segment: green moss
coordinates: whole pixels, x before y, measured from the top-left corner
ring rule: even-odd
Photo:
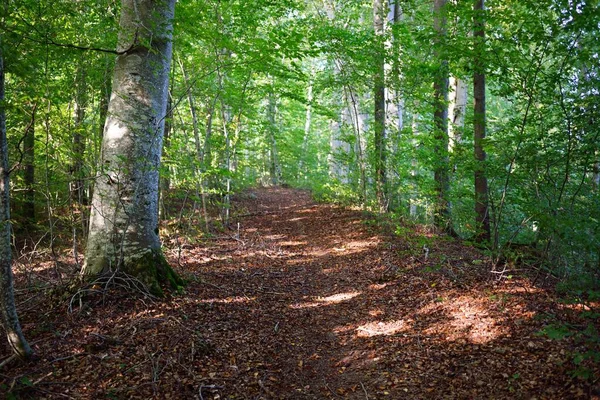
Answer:
[[[127,258],[124,263],[123,271],[137,278],[148,286],[151,293],[156,296],[163,297],[164,293],[161,286],[168,284],[174,290],[181,292],[185,283],[183,279],[176,273],[166,260],[163,254],[159,251],[154,250],[150,250],[138,256]]]

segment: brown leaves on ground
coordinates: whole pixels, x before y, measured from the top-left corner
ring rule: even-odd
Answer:
[[[195,245],[174,246],[166,252],[173,264],[180,260],[178,271],[190,281],[184,293],[160,301],[116,290],[90,296],[68,313],[67,302],[32,289],[31,276],[17,273],[22,325],[40,358],[37,363],[5,366],[0,373],[0,393],[26,398],[288,399],[537,399],[592,398],[597,387],[569,375],[576,342],[551,340],[536,333],[555,318],[570,318],[570,309],[560,306],[552,292],[532,285],[525,278],[491,274],[489,261],[477,251],[446,238],[405,229],[396,236],[386,235],[365,212],[312,202],[308,192],[272,187],[241,196],[236,205],[239,215],[230,234]]]

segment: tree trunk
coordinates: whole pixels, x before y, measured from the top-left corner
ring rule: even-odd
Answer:
[[[269,92],[267,114],[268,122],[269,148],[269,172],[272,185],[278,185],[280,176],[279,170],[277,146],[276,131],[276,101],[274,92],[274,88],[273,86]]]
[[[305,116],[304,134],[302,143],[301,152],[299,159],[298,172],[298,179],[306,180],[308,174],[305,170],[305,166],[307,161],[307,157],[308,145],[310,134],[311,129],[312,113],[313,89],[313,73],[311,70],[311,75],[310,79],[308,83],[307,94],[307,102]]]
[[[384,22],[386,13],[383,0],[373,0],[373,13],[376,53],[374,81],[374,132],[375,166],[376,196],[380,212],[387,212],[386,178],[386,98],[385,75],[385,55],[384,32]]]
[[[24,174],[25,196],[23,206],[23,214],[28,224],[34,224],[36,221],[35,213],[36,209],[35,204],[35,124],[37,104],[33,104],[31,108],[31,114],[24,133],[23,146],[23,160]]]
[[[449,83],[448,62],[441,49],[447,33],[446,5],[447,0],[434,0],[434,29],[438,35],[434,47],[434,58],[438,64],[434,82],[434,144],[435,160],[434,173],[436,196],[436,204],[434,216],[434,225],[446,232],[452,232],[448,195],[449,189],[448,122],[448,89]]]
[[[82,54],[76,73],[76,80],[75,84],[76,88],[74,119],[73,146],[73,157],[71,170],[73,179],[71,189],[72,198],[78,203],[82,205],[87,205],[87,198],[85,192],[85,183],[83,170],[85,146],[85,128],[84,123],[87,104],[86,71],[85,60]]]
[[[108,270],[119,269],[136,277],[149,286],[152,292],[162,294],[160,284],[168,282],[174,287],[183,283],[167,263],[161,251],[157,219],[159,170],[167,102],[169,73],[172,51],[172,22],[175,0],[156,1],[148,0],[122,0],[118,55],[113,76],[113,86],[103,138],[100,172],[95,184],[85,264],[82,270],[83,275],[94,276]]]
[[[365,120],[365,116],[361,114],[358,96],[352,89],[351,87],[346,87],[346,101],[350,110],[350,118],[355,136],[356,140],[355,148],[356,160],[359,170],[360,201],[363,206],[366,205],[367,197],[366,159],[365,152],[366,143],[364,143],[364,137],[363,133],[367,131],[367,123]]]
[[[2,323],[10,346],[17,355],[23,358],[30,358],[33,353],[22,332],[17,314],[14,296],[12,268],[11,233],[10,215],[9,192],[10,186],[9,181],[8,152],[4,103],[4,84],[5,80],[3,64],[2,44],[0,39],[0,300]]]
[[[449,104],[449,120],[451,128],[449,132],[450,139],[449,148],[452,151],[462,140],[462,136],[464,127],[467,99],[467,84],[464,80],[457,77],[451,77],[450,81],[450,85],[452,88]]]
[[[474,71],[474,153],[476,161],[475,172],[475,201],[476,223],[476,240],[481,242],[491,240],[488,200],[488,184],[485,169],[486,153],[483,147],[483,142],[486,135],[486,107],[485,84],[485,67],[484,63],[485,41],[484,0],[475,0],[474,5],[474,46],[475,52]]]
[[[168,219],[168,212],[165,203],[165,199],[170,190],[171,184],[171,169],[169,168],[165,174],[159,176],[159,219]],[[172,90],[172,86],[168,93],[167,112],[164,123],[163,144],[163,154],[170,152],[170,137],[173,124]]]

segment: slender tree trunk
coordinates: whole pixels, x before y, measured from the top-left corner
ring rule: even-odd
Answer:
[[[11,239],[10,209],[9,198],[10,185],[9,180],[8,153],[4,102],[5,96],[4,84],[5,80],[1,36],[0,38],[0,300],[2,323],[7,336],[8,342],[14,353],[23,358],[31,358],[33,352],[22,332],[18,317],[15,303],[13,285]]]
[[[76,80],[75,84],[76,88],[74,120],[73,145],[73,158],[71,170],[73,179],[71,189],[72,198],[79,204],[84,205],[88,204],[85,188],[84,172],[83,171],[85,147],[85,119],[87,104],[86,70],[85,59],[82,53],[82,55],[76,73]]]
[[[411,182],[411,190],[410,188],[411,195],[409,209],[409,214],[411,218],[416,219],[418,215],[417,210],[418,195],[417,178],[419,173],[417,160],[416,155],[413,155],[411,162],[411,169],[410,174],[412,179]],[[418,126],[418,115],[413,113],[412,118],[411,126],[412,136],[411,140],[415,153],[419,142],[418,135],[419,137]]]
[[[448,195],[449,190],[448,121],[448,89],[449,83],[448,62],[441,49],[447,33],[447,20],[445,7],[448,0],[434,0],[434,28],[437,33],[437,37],[434,49],[434,57],[437,63],[437,69],[434,82],[434,117],[435,161],[434,174],[436,194],[436,204],[434,218],[434,225],[446,232],[452,232],[452,228]]]
[[[308,143],[310,135],[311,127],[312,112],[313,90],[312,75],[308,84],[307,93],[307,102],[305,116],[305,120],[303,140],[302,145],[301,152],[299,160],[298,173],[298,178],[306,179],[307,175],[307,171],[305,171],[305,166],[307,157]]]
[[[35,128],[37,104],[33,104],[31,108],[31,114],[24,133],[23,148],[24,183],[26,191],[23,206],[23,214],[26,220],[30,224],[34,224],[36,220],[35,211],[36,213],[35,200]]]
[[[169,192],[171,186],[171,182],[170,178],[171,174],[170,169],[164,174],[159,176],[159,219],[167,219],[168,217],[167,209],[165,203],[165,199]],[[172,94],[172,88],[168,92],[167,111],[164,124],[163,143],[163,158],[170,150],[170,137],[173,124]]]
[[[268,102],[267,115],[269,126],[268,125],[269,145],[269,171],[272,185],[278,185],[280,182],[280,178],[277,145],[276,132],[277,128],[276,123],[276,100],[273,86],[268,94]]]
[[[349,86],[346,90],[346,100],[350,109],[350,117],[356,139],[355,151],[359,170],[360,201],[364,205],[366,205],[367,197],[367,187],[365,149],[363,134],[366,130],[366,123],[364,117],[361,113],[357,95]]]
[[[227,175],[225,181],[225,194],[223,197],[223,202],[222,217],[224,225],[228,227],[230,214],[230,202],[231,180],[230,174],[231,168],[231,139],[229,129],[229,125],[231,121],[231,112],[226,105],[222,101],[221,106],[221,114],[223,134],[225,141],[224,167],[227,172]]]
[[[596,161],[593,166],[592,185],[593,189],[597,192],[600,191],[600,162]],[[596,152],[596,157],[598,157],[598,152]]]
[[[449,149],[452,150],[462,141],[462,136],[464,127],[467,101],[467,84],[464,80],[457,77],[451,77],[450,81],[450,85],[452,89],[449,102],[449,120],[451,128],[449,131],[450,140]]]
[[[158,233],[158,173],[160,162],[167,103],[168,85],[172,48],[172,23],[175,0],[156,1],[148,0],[122,0],[119,42],[118,50],[122,53],[117,57],[113,80],[113,87],[103,139],[100,173],[95,183],[85,263],[81,274],[94,276],[116,268],[135,276],[148,285],[153,292],[161,294],[160,283],[169,282],[173,287],[183,283],[167,263],[162,253]]]
[[[373,0],[373,15],[375,36],[376,56],[376,62],[374,78],[374,132],[375,166],[376,196],[380,212],[387,212],[386,176],[386,98],[385,75],[385,62],[384,23],[386,12],[384,5],[384,0]]]
[[[476,223],[476,237],[478,241],[489,241],[491,237],[488,200],[488,184],[485,169],[486,153],[483,147],[483,142],[486,135],[486,107],[485,84],[485,65],[484,61],[485,43],[484,0],[475,0],[474,5],[474,46],[475,50],[474,71],[474,152],[476,161],[475,172],[475,201]]]

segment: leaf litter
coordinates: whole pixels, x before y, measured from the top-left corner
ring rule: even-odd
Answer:
[[[404,228],[394,236],[388,223],[374,223],[377,217],[356,209],[313,202],[308,192],[285,188],[264,188],[236,197],[232,231],[208,240],[190,241],[176,249],[173,241],[165,240],[165,254],[188,283],[184,292],[160,300],[117,287],[101,294],[91,293],[71,312],[66,311],[73,298],[32,289],[31,274],[16,272],[18,301],[27,304],[19,310],[23,327],[39,358],[35,363],[13,363],[0,370],[0,394],[17,398],[132,399],[442,399],[527,399],[598,398],[598,380],[574,378],[572,356],[579,344],[569,338],[555,341],[537,333],[556,318],[577,323],[577,313],[561,305],[550,286],[534,285],[526,275],[500,276],[491,273],[491,262],[481,252],[417,226]],[[0,360],[11,354],[4,344]]]

